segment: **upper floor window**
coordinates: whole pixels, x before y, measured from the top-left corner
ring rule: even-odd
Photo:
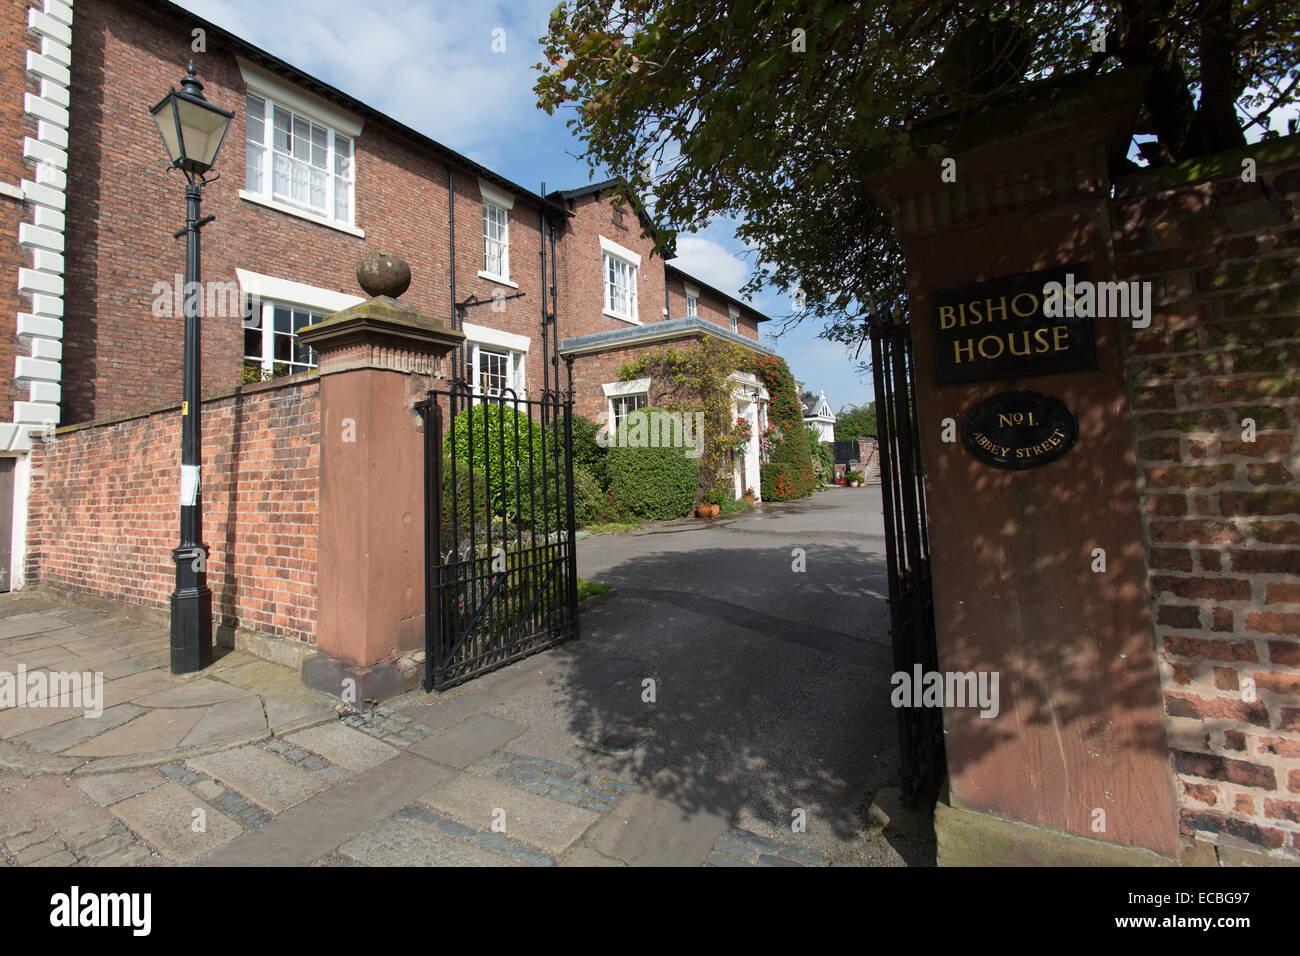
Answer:
[[[479,184],[482,197],[483,245],[483,265],[478,273],[480,277],[517,288],[516,284],[510,280],[509,234],[509,216],[514,204],[514,194],[480,178]]]
[[[685,285],[684,289],[686,297],[686,315],[689,317],[694,317],[698,315],[698,305],[699,291],[696,287],[689,285]]]
[[[604,255],[605,283],[605,308],[619,317],[630,320],[637,318],[637,267],[607,252]]]
[[[508,213],[506,209],[486,199],[483,203],[484,258],[483,271],[489,275],[509,279],[508,228]]]
[[[730,327],[730,331],[734,333],[738,333],[738,322],[739,312],[737,308],[733,306],[729,306]]]
[[[246,98],[246,191],[299,208],[322,218],[349,225],[353,219],[354,176],[353,171],[353,139],[306,115],[261,95],[249,93]]]

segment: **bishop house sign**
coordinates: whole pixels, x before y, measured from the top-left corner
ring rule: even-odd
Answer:
[[[999,380],[1096,369],[1097,362],[1091,315],[1065,313],[1050,317],[1044,307],[1046,284],[1087,280],[1087,264],[1073,264],[934,292],[936,340],[935,353],[937,383],[941,386],[989,380]]]
[[[1074,264],[934,292],[936,380],[939,386],[1086,371],[1098,367],[1091,315],[1044,307],[1049,283],[1070,284],[1088,278],[1087,264]],[[1014,391],[995,394],[968,410],[962,426],[962,442],[974,457],[993,467],[1014,470],[1034,468],[1059,459],[1069,451],[1078,437],[1077,415],[1061,400],[1039,392]]]

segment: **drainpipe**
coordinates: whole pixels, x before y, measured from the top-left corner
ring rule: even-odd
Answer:
[[[451,328],[462,331],[460,317],[456,305],[456,283],[454,197],[454,170],[449,162],[446,166],[448,177],[449,233],[449,278],[450,282]],[[456,358],[457,366],[450,377],[454,379],[464,374],[465,365],[464,342],[456,348]]]
[[[559,343],[558,320],[557,279],[555,224],[551,223],[548,229],[551,263],[550,275],[551,283],[549,290],[551,305],[551,319],[554,342],[553,353],[553,360],[557,390],[559,386]],[[569,389],[572,393],[571,381]]]
[[[549,230],[549,224],[544,207],[539,206],[540,234],[541,277],[542,339],[542,348],[544,383],[543,398],[549,390],[549,356],[548,333],[547,263],[547,254],[546,243]],[[546,195],[546,185],[543,181],[540,194],[544,199]]]

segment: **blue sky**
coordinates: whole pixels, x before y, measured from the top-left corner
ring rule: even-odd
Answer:
[[[557,0],[527,0],[468,2],[389,0],[383,4],[342,0],[178,0],[180,5],[533,191],[572,188],[608,177],[590,174],[578,138],[565,126],[571,112],[550,117],[537,108],[533,90],[542,49],[538,43]],[[813,389],[824,389],[834,409],[871,400],[870,383],[859,378],[842,346],[816,338],[819,326],[810,321],[774,340],[765,330],[762,337],[788,361],[795,375]],[[734,234],[734,223],[720,220],[698,234],[680,236],[674,265],[731,294],[737,294],[754,263]],[[753,300],[756,309],[780,317],[790,311],[789,299],[774,292]],[[504,30],[504,52],[494,52],[494,30]]]
[[[565,126],[571,112],[549,117],[537,107],[533,90],[542,49],[538,43],[557,0],[305,0],[178,0],[180,5],[533,191],[572,188],[609,177],[589,174],[579,140]],[[815,390],[824,389],[833,409],[869,401],[871,384],[855,374],[855,363],[840,345],[816,338],[820,326],[811,319],[774,340],[767,331],[762,337],[788,361],[796,377]],[[734,236],[735,222],[719,220],[697,234],[678,237],[676,266],[729,293],[736,294],[754,265],[753,257]],[[755,308],[780,317],[792,311],[788,298],[773,292],[753,300]],[[1273,127],[1285,133],[1285,120],[1297,114],[1293,109],[1274,119]],[[1256,141],[1261,131],[1255,127],[1246,138]]]

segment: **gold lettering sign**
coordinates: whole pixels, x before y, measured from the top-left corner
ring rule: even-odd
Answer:
[[[1063,282],[1068,272],[1077,277],[1088,275],[1087,265],[1080,263],[934,292],[936,377],[939,385],[1089,370],[1097,366],[1091,318],[1084,316],[1047,317],[1044,308],[1044,286],[1051,281]]]

